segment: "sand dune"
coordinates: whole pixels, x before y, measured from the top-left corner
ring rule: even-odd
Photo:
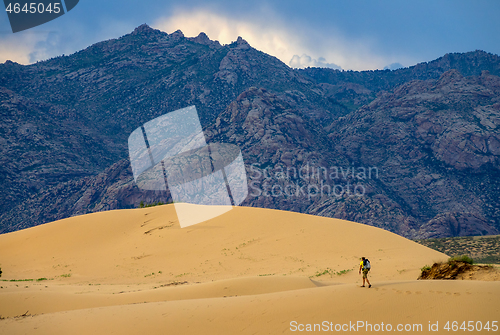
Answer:
[[[181,229],[172,205],[151,208],[103,212],[71,218],[0,236],[0,263],[3,273],[0,284],[0,329],[0,334],[89,334],[135,334],[149,331],[154,334],[264,334],[293,333],[304,325],[330,321],[332,325],[366,321],[376,324],[421,324],[425,334],[430,322],[442,328],[447,321],[498,322],[500,282],[464,281],[416,281],[422,266],[445,260],[447,256],[384,230],[346,221],[273,210],[239,207],[209,221]],[[360,277],[357,272],[360,256],[369,257],[373,267],[370,276],[373,288],[360,288]],[[15,318],[27,312],[30,316]]]
[[[423,333],[427,333],[429,323],[439,323],[439,334],[447,332],[442,329],[448,321],[482,321],[483,325],[492,320],[498,320],[498,287],[497,282],[465,282],[429,282],[383,283],[375,289],[364,290],[352,284],[346,285],[339,285],[266,294],[226,298],[208,298],[202,299],[132,304],[39,315],[21,319],[5,319],[0,324],[0,329],[9,334],[26,333],[39,334],[136,334],[144,332],[155,334],[271,334],[292,333],[293,321],[303,325],[327,322],[343,325],[360,321],[374,325],[389,324],[394,331],[398,325],[422,325]],[[358,332],[365,333],[372,333],[363,327]]]

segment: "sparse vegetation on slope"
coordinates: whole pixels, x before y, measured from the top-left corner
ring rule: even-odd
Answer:
[[[494,236],[471,236],[465,237],[443,238],[419,240],[414,240],[418,243],[453,257],[458,255],[467,256],[474,259],[475,263],[488,264],[500,264],[500,235]]]
[[[160,202],[162,201],[154,202],[149,204],[145,204],[142,200],[139,205],[139,208],[144,208],[157,206],[165,204],[166,203]]]

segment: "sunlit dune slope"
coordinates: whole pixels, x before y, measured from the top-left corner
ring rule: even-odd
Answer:
[[[151,208],[113,211],[75,217],[0,236],[0,263],[3,273],[0,284],[0,334],[208,334],[293,334],[301,330],[313,329],[330,332],[360,324],[386,328],[411,327],[405,333],[445,333],[446,322],[473,322],[474,326],[488,324],[491,330],[494,320],[498,326],[500,281],[416,281],[422,266],[448,259],[445,255],[386,231],[353,222],[273,210],[239,207],[208,221],[181,230],[172,204]],[[368,257],[373,265],[370,274],[372,288],[361,288],[358,270],[360,256]],[[373,333],[374,329],[363,327],[355,329],[359,333]],[[184,204],[195,213],[199,213],[201,207]],[[429,332],[430,324],[439,326],[438,331]]]
[[[0,263],[6,279],[44,278],[67,282],[88,283],[140,283],[178,281],[201,282],[230,278],[265,275],[312,276],[318,280],[337,280],[343,282],[352,282],[358,279],[357,270],[360,256],[368,257],[372,264],[371,274],[374,280],[402,279],[417,279],[421,266],[445,259],[444,255],[384,230],[348,221],[267,209],[237,207],[225,214],[205,222],[186,228],[180,228],[172,204],[142,209],[118,210],[74,217],[0,236]],[[198,207],[186,204],[195,212]]]

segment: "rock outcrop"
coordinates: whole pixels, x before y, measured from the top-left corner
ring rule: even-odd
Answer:
[[[477,265],[473,265],[466,262],[458,261],[451,261],[446,263],[434,263],[431,268],[423,269],[418,279],[419,280],[492,280],[497,280],[500,278],[500,274],[497,269],[496,269],[491,266]]]

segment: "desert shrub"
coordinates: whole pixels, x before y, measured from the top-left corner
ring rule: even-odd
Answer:
[[[428,265],[425,265],[425,266],[421,268],[421,272],[427,271],[431,269],[432,268]]]
[[[144,208],[157,206],[166,204],[161,201],[156,202],[156,203],[154,202],[150,204],[144,203],[142,200],[139,205],[139,208]],[[170,201],[169,203],[171,203]]]
[[[350,271],[352,271],[352,269],[346,269],[339,271],[335,273],[335,274],[339,276],[345,274],[346,274]]]
[[[327,274],[329,274],[331,270],[327,268],[327,269],[322,272],[321,271],[317,271],[317,273],[313,276],[317,277]]]
[[[448,263],[455,261],[464,262],[472,265],[474,262],[472,258],[466,255],[462,255],[460,256],[456,256],[449,258]]]

